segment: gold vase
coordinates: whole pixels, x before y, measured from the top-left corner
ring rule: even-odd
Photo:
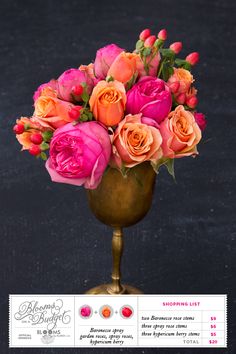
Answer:
[[[123,246],[123,227],[127,227],[135,224],[141,220],[148,212],[152,202],[152,198],[156,175],[150,163],[145,162],[134,167],[129,170],[126,177],[122,176],[121,172],[113,168],[109,168],[105,173],[99,186],[94,190],[88,190],[87,193],[89,205],[95,216],[103,223],[113,228],[112,249],[113,261],[112,278],[112,282],[108,284],[103,284],[91,289],[86,292],[88,294],[137,294],[143,292],[129,285],[125,285],[121,284],[121,276],[120,269]]]

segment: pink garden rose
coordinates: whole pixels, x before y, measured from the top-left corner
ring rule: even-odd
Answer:
[[[60,98],[66,101],[72,102],[75,100],[77,101],[81,101],[81,94],[83,90],[81,84],[86,84],[86,92],[90,95],[94,85],[91,77],[90,77],[86,71],[80,71],[82,70],[72,68],[67,70],[61,75],[60,76],[57,81],[58,82],[58,86],[59,98]],[[76,92],[80,92],[79,94]]]
[[[95,60],[94,65],[94,69],[95,75],[97,78],[102,80],[106,78],[109,69],[111,65],[115,59],[123,50],[123,49],[114,44],[111,44],[101,48],[97,51]]]
[[[138,81],[127,93],[127,102],[126,109],[127,113],[136,114],[141,113],[146,117],[151,118],[155,120],[159,123],[165,119],[168,115],[171,109],[172,104],[172,100],[170,91],[168,87],[164,81],[160,79],[149,76],[145,76]]]
[[[109,135],[106,129],[97,122],[92,121],[74,125],[70,123],[56,130],[50,144],[50,157],[46,163],[46,167],[51,177],[52,181],[61,183],[65,183],[79,186],[83,184],[85,188],[91,189],[95,189],[99,184],[110,159],[111,151],[111,144]]]
[[[195,112],[194,115],[194,117],[198,125],[202,131],[205,130],[207,124],[206,119],[204,114],[202,113]]]
[[[48,82],[40,85],[36,91],[35,92],[33,96],[33,100],[36,101],[41,94],[43,90],[44,89],[48,87],[57,92],[58,87],[57,82],[58,81],[53,79]]]
[[[197,155],[197,145],[201,139],[201,131],[198,125],[195,120],[194,115],[189,111],[185,110],[183,106],[179,104],[160,125],[160,131],[163,139],[162,148],[164,157],[173,158],[178,158],[186,156]]]

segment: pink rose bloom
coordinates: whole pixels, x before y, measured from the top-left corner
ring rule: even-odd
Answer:
[[[52,181],[61,183],[65,183],[79,186],[84,185],[85,188],[90,189],[95,189],[100,182],[110,159],[111,151],[111,144],[109,135],[106,129],[97,122],[92,121],[74,125],[70,123],[56,130],[50,144],[50,157],[46,163],[46,167],[51,177]]]
[[[195,112],[194,115],[195,120],[202,131],[205,130],[207,123],[205,117],[206,116],[202,113]]]
[[[41,94],[44,88],[48,87],[57,92],[58,87],[57,82],[58,81],[53,79],[48,82],[40,85],[36,91],[35,92],[33,96],[33,100],[36,101]]]
[[[95,60],[94,65],[94,69],[95,75],[97,78],[102,80],[106,78],[109,69],[111,65],[115,59],[123,50],[123,49],[114,44],[111,44],[101,48],[97,51]]]
[[[81,101],[81,94],[76,93],[81,91],[82,94],[82,88],[81,84],[86,84],[86,90],[88,94],[91,94],[94,85],[93,82],[92,78],[90,77],[86,71],[80,71],[82,70],[72,68],[67,70],[61,75],[60,76],[57,81],[58,82],[58,86],[59,98],[60,98],[66,101],[73,102],[74,100],[79,101]]]
[[[127,113],[136,114],[141,113],[146,117],[151,118],[155,120],[159,123],[165,119],[168,115],[171,109],[172,104],[172,100],[170,91],[168,87],[164,81],[160,79],[149,76],[145,76],[138,81],[127,93],[127,102],[126,109]]]
[[[185,110],[183,106],[179,104],[160,125],[160,131],[163,139],[162,148],[164,157],[173,158],[178,158],[186,156],[197,155],[197,145],[201,139],[201,131],[199,127],[194,118],[194,115],[189,111]]]

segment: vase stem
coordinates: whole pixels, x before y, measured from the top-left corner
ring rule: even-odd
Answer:
[[[120,282],[121,276],[120,268],[121,266],[121,259],[123,251],[123,234],[122,229],[121,227],[117,227],[113,229],[112,248],[113,263],[112,274],[112,282],[110,286],[109,291],[111,294],[120,294],[123,292],[123,288]]]

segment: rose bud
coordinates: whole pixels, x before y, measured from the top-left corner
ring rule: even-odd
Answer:
[[[205,117],[206,116],[202,113],[195,112],[194,115],[195,120],[197,123],[199,127],[202,131],[206,128],[207,123]]]
[[[183,105],[185,103],[186,97],[185,93],[182,93],[178,95],[175,99],[178,104]]]
[[[164,41],[167,39],[167,33],[166,29],[161,29],[163,30],[160,30],[157,37],[159,38],[157,39],[160,39]]]
[[[180,85],[180,82],[178,81],[177,81],[170,83],[168,86],[170,89],[172,93],[177,93],[179,89]]]
[[[182,49],[182,42],[175,42],[171,44],[169,48],[176,54],[178,54]]]
[[[18,134],[22,134],[25,130],[24,125],[22,124],[16,124],[13,128],[14,133],[18,135]]]
[[[151,35],[153,36],[150,36],[146,39],[144,43],[144,47],[152,47],[156,40],[156,36],[155,35]]]
[[[184,59],[193,66],[199,61],[199,53],[197,52],[192,52],[194,53],[191,53]]]
[[[41,152],[41,150],[39,146],[37,145],[32,145],[29,149],[29,153],[34,156],[38,156]]]
[[[40,134],[42,133],[33,133],[30,137],[30,141],[34,144],[36,145],[40,145],[42,143],[43,139],[42,135]]]
[[[188,98],[187,98],[186,102],[187,106],[193,109],[195,108],[198,102],[198,100],[196,96],[192,96]]]
[[[151,33],[150,29],[145,29],[140,33],[139,38],[140,40],[145,41],[151,34]]]

